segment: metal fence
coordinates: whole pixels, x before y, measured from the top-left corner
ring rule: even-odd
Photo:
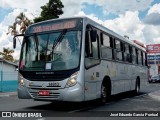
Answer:
[[[12,71],[14,72],[8,71],[0,71],[0,92],[7,92],[16,91],[17,90],[18,80],[18,71]]]

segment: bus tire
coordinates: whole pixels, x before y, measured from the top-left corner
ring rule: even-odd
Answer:
[[[106,103],[110,98],[111,94],[111,89],[110,82],[105,82],[107,83],[103,82],[101,86],[101,101],[102,103]]]
[[[135,90],[134,91],[137,96],[140,92],[140,79],[138,78],[136,79]]]

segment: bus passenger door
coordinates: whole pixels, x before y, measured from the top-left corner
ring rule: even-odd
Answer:
[[[92,30],[88,27],[86,31],[85,48],[85,100],[89,100],[96,99],[97,97],[97,82],[99,81],[99,77],[100,71],[98,66],[100,62],[99,55],[99,38],[97,34],[97,31],[96,30]]]

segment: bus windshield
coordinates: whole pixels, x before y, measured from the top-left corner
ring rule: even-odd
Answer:
[[[66,70],[73,69],[77,67],[78,67],[80,58],[80,51],[81,35],[81,31],[75,30],[66,31],[68,30],[64,31],[50,33],[40,34],[36,34],[29,36],[24,37],[24,41],[22,45],[22,49],[20,59],[20,67],[19,65],[20,70],[41,70],[39,71],[48,70]]]

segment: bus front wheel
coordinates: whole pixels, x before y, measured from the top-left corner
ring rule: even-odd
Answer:
[[[108,83],[107,85],[103,83],[101,87],[101,101],[102,103],[106,103],[110,98],[111,94],[110,85]]]
[[[135,94],[139,94],[140,90],[140,81],[137,77],[135,88]]]

